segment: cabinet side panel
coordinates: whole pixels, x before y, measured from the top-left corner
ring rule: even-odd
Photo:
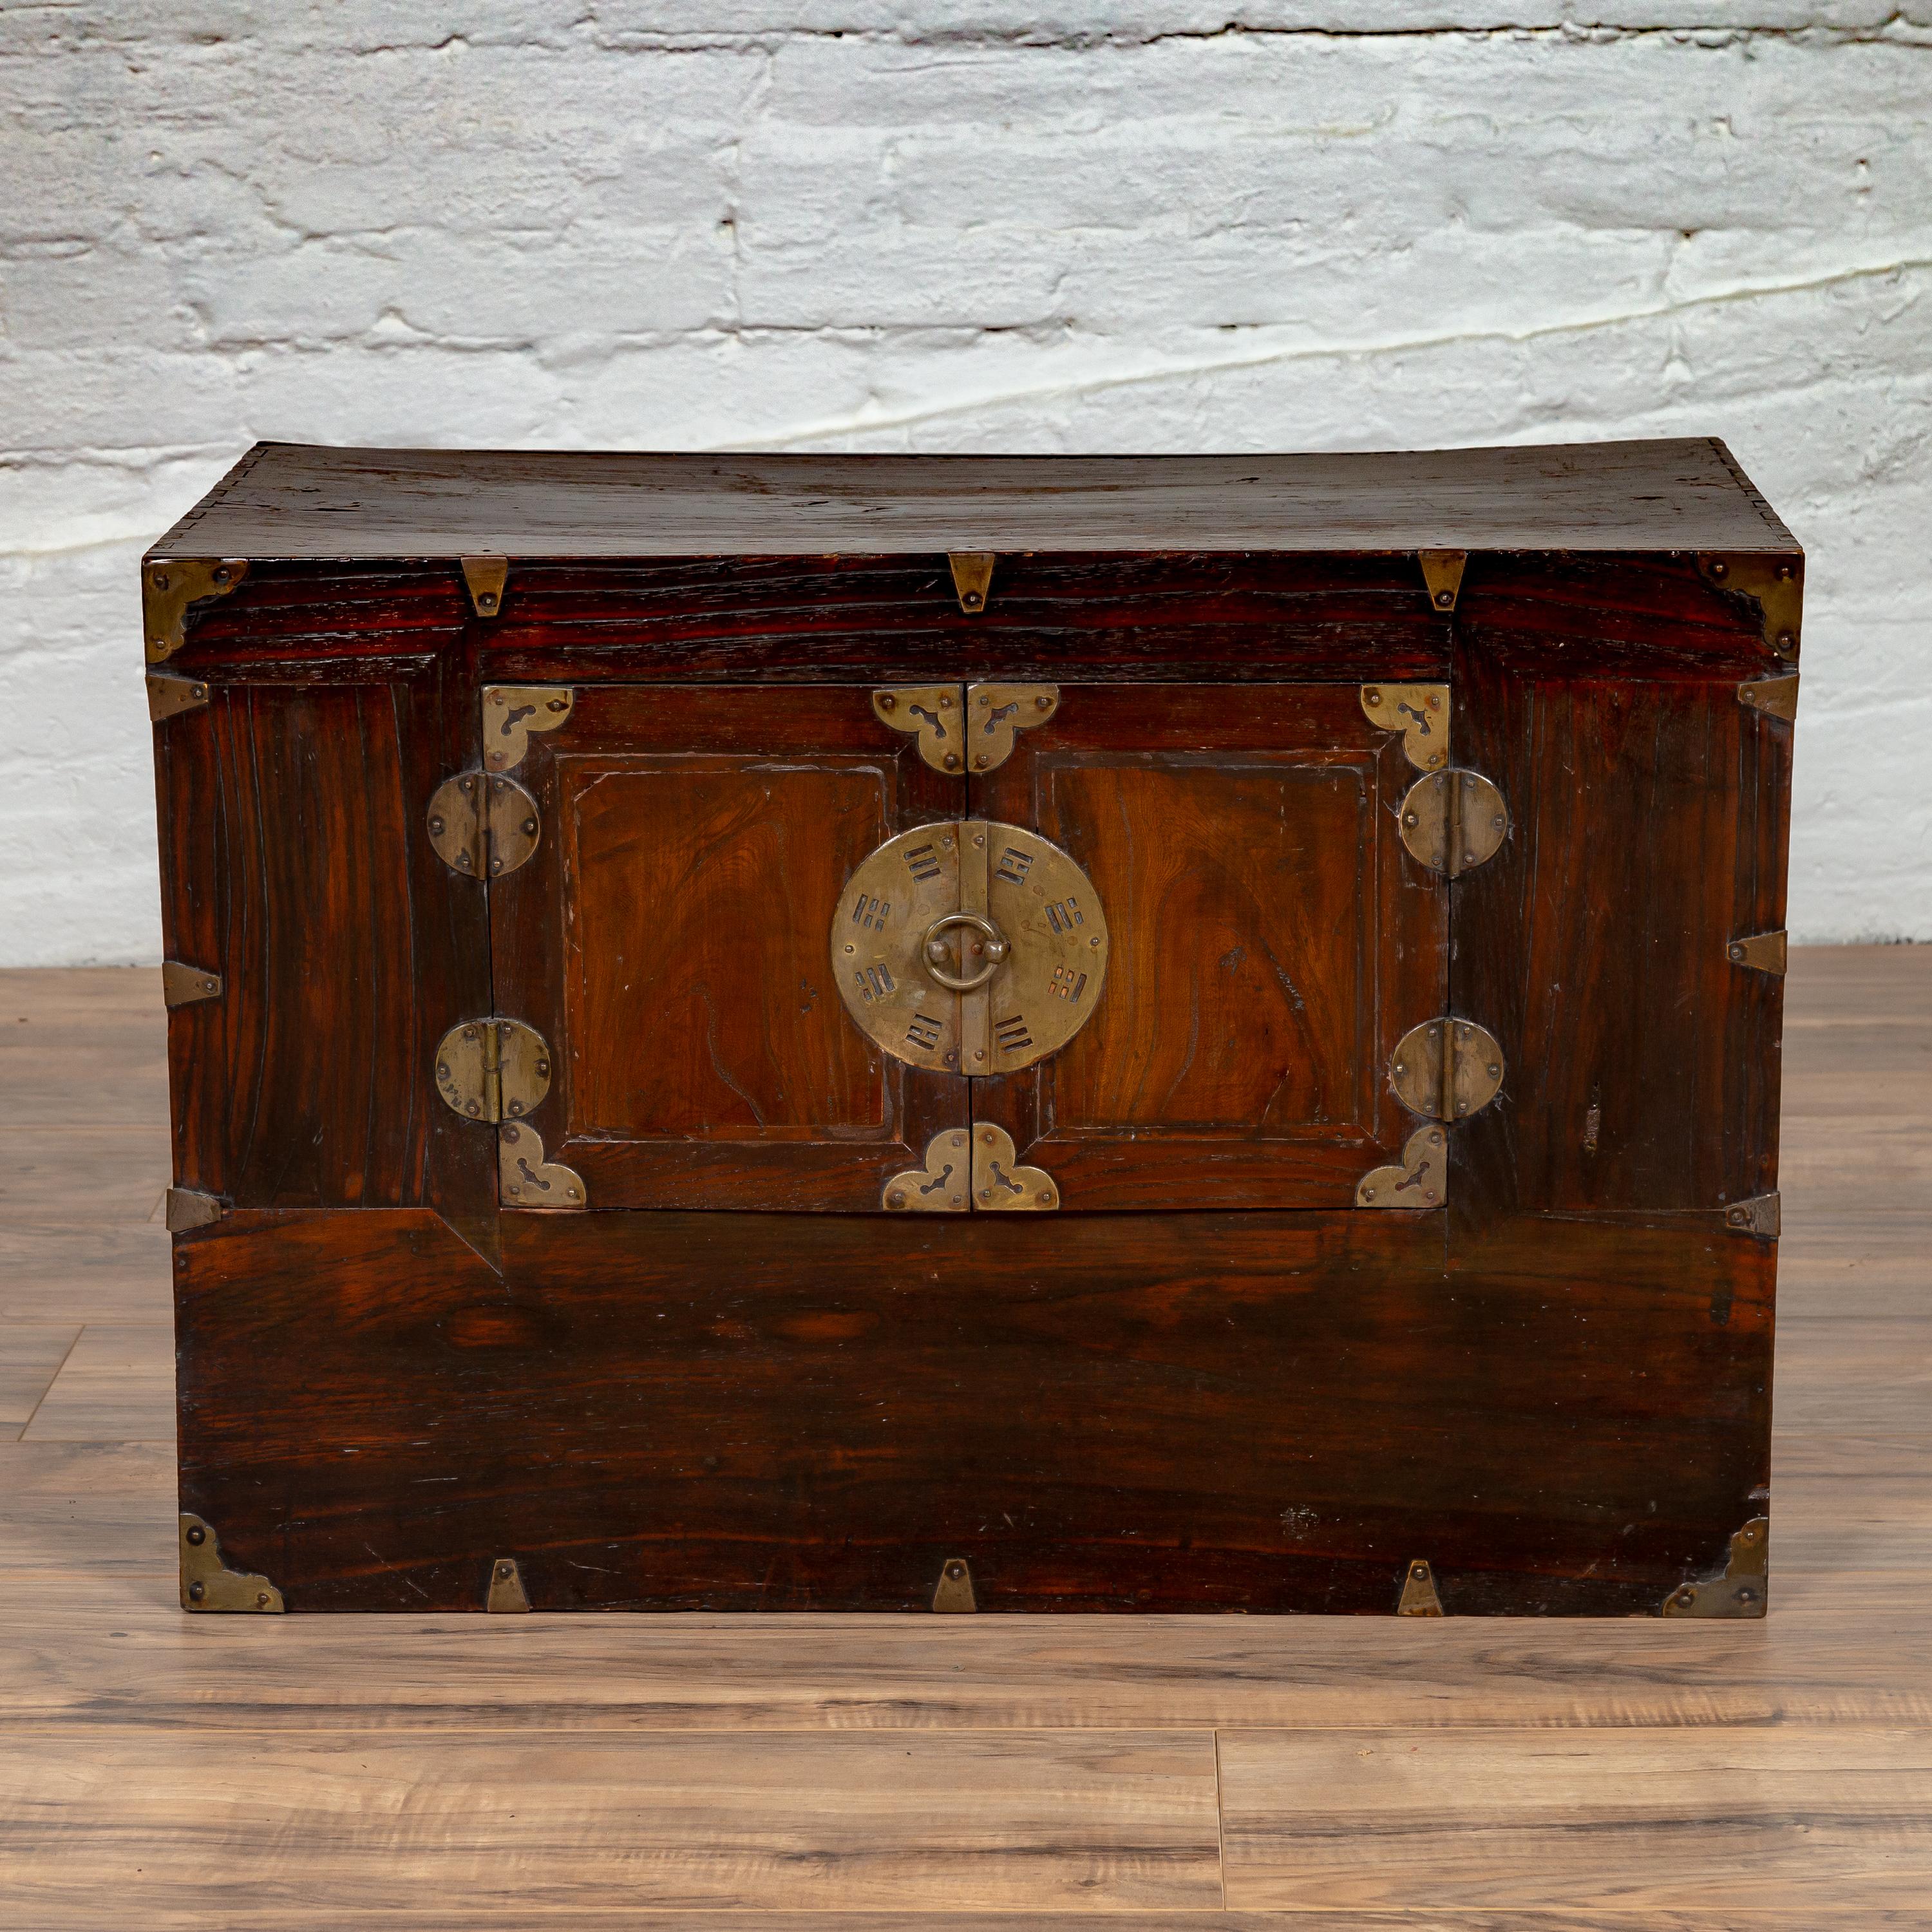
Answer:
[[[156,734],[166,950],[223,975],[223,996],[175,1010],[170,1034],[177,1181],[244,1207],[436,1205],[474,1238],[487,1240],[494,1180],[489,1138],[446,1114],[429,1078],[435,1042],[454,1021],[489,1010],[485,889],[450,872],[432,854],[418,821],[437,782],[473,760],[472,687],[459,650],[410,677],[381,682],[214,682],[206,707],[163,722]]]
[[[1504,1048],[1509,1071],[1502,1096],[1455,1135],[1454,1198],[1470,1210],[1707,1210],[1774,1190],[1783,979],[1732,962],[1731,941],[1783,925],[1791,725],[1738,704],[1739,675],[1642,675],[1642,660],[1582,677],[1559,641],[1475,624],[1460,647],[1456,675],[1456,758],[1496,780],[1508,801],[1512,830],[1500,853],[1453,886],[1451,1008],[1490,1028]]]

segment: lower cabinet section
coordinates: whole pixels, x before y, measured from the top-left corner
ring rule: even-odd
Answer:
[[[1514,1218],[1469,1235],[1438,1214],[1288,1213],[944,1218],[645,1212],[504,1216],[501,1274],[428,1209],[232,1212],[176,1244],[182,1498],[208,1607],[410,1611],[499,1609],[1295,1612],[1654,1616],[1674,1600],[1762,1614],[1774,1246],[1708,1214]],[[1758,1588],[1712,1588],[1754,1537]]]

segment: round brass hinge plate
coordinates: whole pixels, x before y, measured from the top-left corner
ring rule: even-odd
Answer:
[[[1110,940],[1105,916],[1091,880],[1069,854],[1032,830],[999,822],[974,820],[924,825],[887,840],[863,861],[848,881],[833,920],[829,948],[835,981],[852,1019],[886,1053],[916,1067],[974,1075],[1008,1074],[1032,1064],[1063,1047],[1092,1013],[1104,983]]]
[[[1454,1121],[1480,1112],[1497,1096],[1505,1076],[1505,1063],[1502,1048],[1492,1034],[1474,1022],[1445,1016],[1412,1028],[1397,1044],[1390,1064],[1390,1081],[1395,1094],[1407,1108],[1426,1118]]]
[[[1408,789],[1400,807],[1400,834],[1406,848],[1420,863],[1453,878],[1488,860],[1499,849],[1508,831],[1508,813],[1502,793],[1490,778],[1474,772],[1453,768],[1424,776]]]

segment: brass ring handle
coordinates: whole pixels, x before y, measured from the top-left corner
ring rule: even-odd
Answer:
[[[962,992],[973,990],[987,982],[1007,957],[1010,945],[996,925],[977,913],[956,912],[942,916],[928,927],[922,947],[922,962],[928,976],[940,986],[950,991]],[[968,927],[983,935],[987,963],[972,976],[957,977],[942,970],[951,952],[943,934],[952,927]]]

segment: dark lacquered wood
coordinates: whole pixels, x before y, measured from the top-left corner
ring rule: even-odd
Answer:
[[[1714,437],[1433,452],[1227,456],[1013,457],[373,450],[260,444],[154,549],[154,555],[381,559],[497,553],[513,556],[1058,550],[1410,551],[1422,548],[1796,550],[1788,533]]]
[[[1408,1561],[1427,1556],[1449,1612],[1649,1613],[1763,1508],[1774,1244],[1725,1227],[1726,1204],[1774,1187],[1780,982],[1731,964],[1726,942],[1782,923],[1790,729],[1737,706],[1736,684],[1779,671],[1756,605],[1700,572],[1700,550],[1798,553],[1717,443],[1392,458],[969,460],[257,454],[160,550],[251,559],[239,589],[194,608],[175,668],[208,679],[214,703],[159,727],[168,951],[224,972],[224,999],[173,1016],[180,1175],[236,1210],[178,1243],[184,1499],[302,1608],[477,1607],[490,1559],[516,1554],[541,1606],[920,1608],[948,1556],[970,1557],[983,1608],[1390,1610]],[[1114,979],[1093,1026],[1036,1074],[966,1088],[880,1061],[821,980],[830,906],[857,859],[902,826],[974,813],[1038,826],[1088,867],[1114,929]],[[532,1123],[588,1182],[590,1214],[490,1214],[494,1139],[435,1098],[430,1051],[448,1024],[492,1010],[530,1020],[558,1046],[555,1087]],[[576,710],[519,768],[545,814],[538,857],[484,896],[430,854],[421,817],[435,784],[475,762],[485,682],[568,683]],[[1395,1039],[1444,1005],[1498,1034],[1510,1071],[1495,1106],[1456,1128],[1448,1214],[1356,1210],[1354,1186],[1414,1127],[1383,1077]],[[1450,683],[1455,755],[1503,787],[1514,827],[1497,857],[1448,888],[1402,850],[1394,814],[1415,772],[1358,704],[1362,682]],[[871,714],[874,683],[1048,679],[1060,708],[984,782],[942,777]],[[1050,1169],[1067,1212],[1013,1217],[882,1215],[880,1183],[972,1107]],[[481,550],[513,559],[501,614],[475,618],[455,560]],[[988,610],[959,610],[944,552],[999,551]],[[1414,550],[1470,550],[1455,613],[1430,607]]]
[[[176,1305],[183,1365],[183,1504],[219,1523],[230,1557],[272,1574],[295,1609],[478,1607],[490,1558],[514,1553],[539,1606],[920,1608],[949,1556],[968,1557],[982,1608],[1390,1611],[1408,1558],[1427,1554],[1454,1610],[1651,1612],[1687,1568],[1708,1565],[1756,1505],[1769,1346],[1769,1248],[1722,1233],[1719,1218],[1508,1226],[1444,1270],[1439,1216],[1327,1215],[946,1218],[599,1214],[508,1217],[502,1280],[424,1214],[241,1216],[181,1243]]]
[[[1580,681],[1571,676],[1560,637],[1493,625],[1487,596],[1472,598],[1457,656],[1458,755],[1502,787],[1515,821],[1503,850],[1454,884],[1453,1008],[1496,1034],[1510,1066],[1504,1099],[1455,1136],[1456,1195],[1484,1214],[1508,1209],[1708,1208],[1775,1189],[1782,979],[1732,963],[1730,941],[1783,926],[1792,726],[1737,702],[1738,682],[1767,670],[1747,658],[1720,676],[1635,676]],[[1504,592],[1504,615],[1520,616],[1526,604]]]
[[[1447,994],[1448,892],[1442,878],[1409,857],[1396,833],[1400,801],[1418,777],[1398,736],[1370,724],[1354,682],[1228,687],[1065,686],[1052,718],[1022,734],[1007,764],[971,786],[976,814],[1038,828],[1072,854],[1093,879],[1112,936],[1108,978],[1090,1019],[1062,1052],[1020,1076],[976,1082],[975,1113],[1006,1126],[1025,1159],[1052,1172],[1068,1209],[1352,1207],[1360,1174],[1396,1158],[1418,1124],[1388,1090],[1388,1061],[1402,1034],[1443,1011]]]
[[[495,1174],[491,1152],[424,1084],[436,1042],[452,1023],[489,1009],[484,890],[437,860],[422,831],[422,811],[442,775],[474,762],[477,688],[472,664],[457,636],[444,632],[425,671],[385,682],[217,687],[208,706],[164,720],[154,731],[167,953],[222,975],[224,996],[175,1009],[169,1025],[177,1182],[243,1206],[436,1206],[485,1247],[494,1243]]]
[[[499,1006],[536,1026],[556,1051],[552,1092],[531,1118],[550,1156],[578,1170],[595,1207],[878,1210],[885,1180],[921,1160],[931,1138],[969,1119],[964,1080],[914,1070],[883,1053],[849,1018],[830,976],[830,927],[847,878],[871,850],[900,830],[961,813],[965,786],[920,761],[912,737],[880,724],[862,685],[787,688],[602,686],[584,691],[562,730],[535,736],[516,776],[537,795],[547,832],[535,858],[493,887],[494,970]]]

